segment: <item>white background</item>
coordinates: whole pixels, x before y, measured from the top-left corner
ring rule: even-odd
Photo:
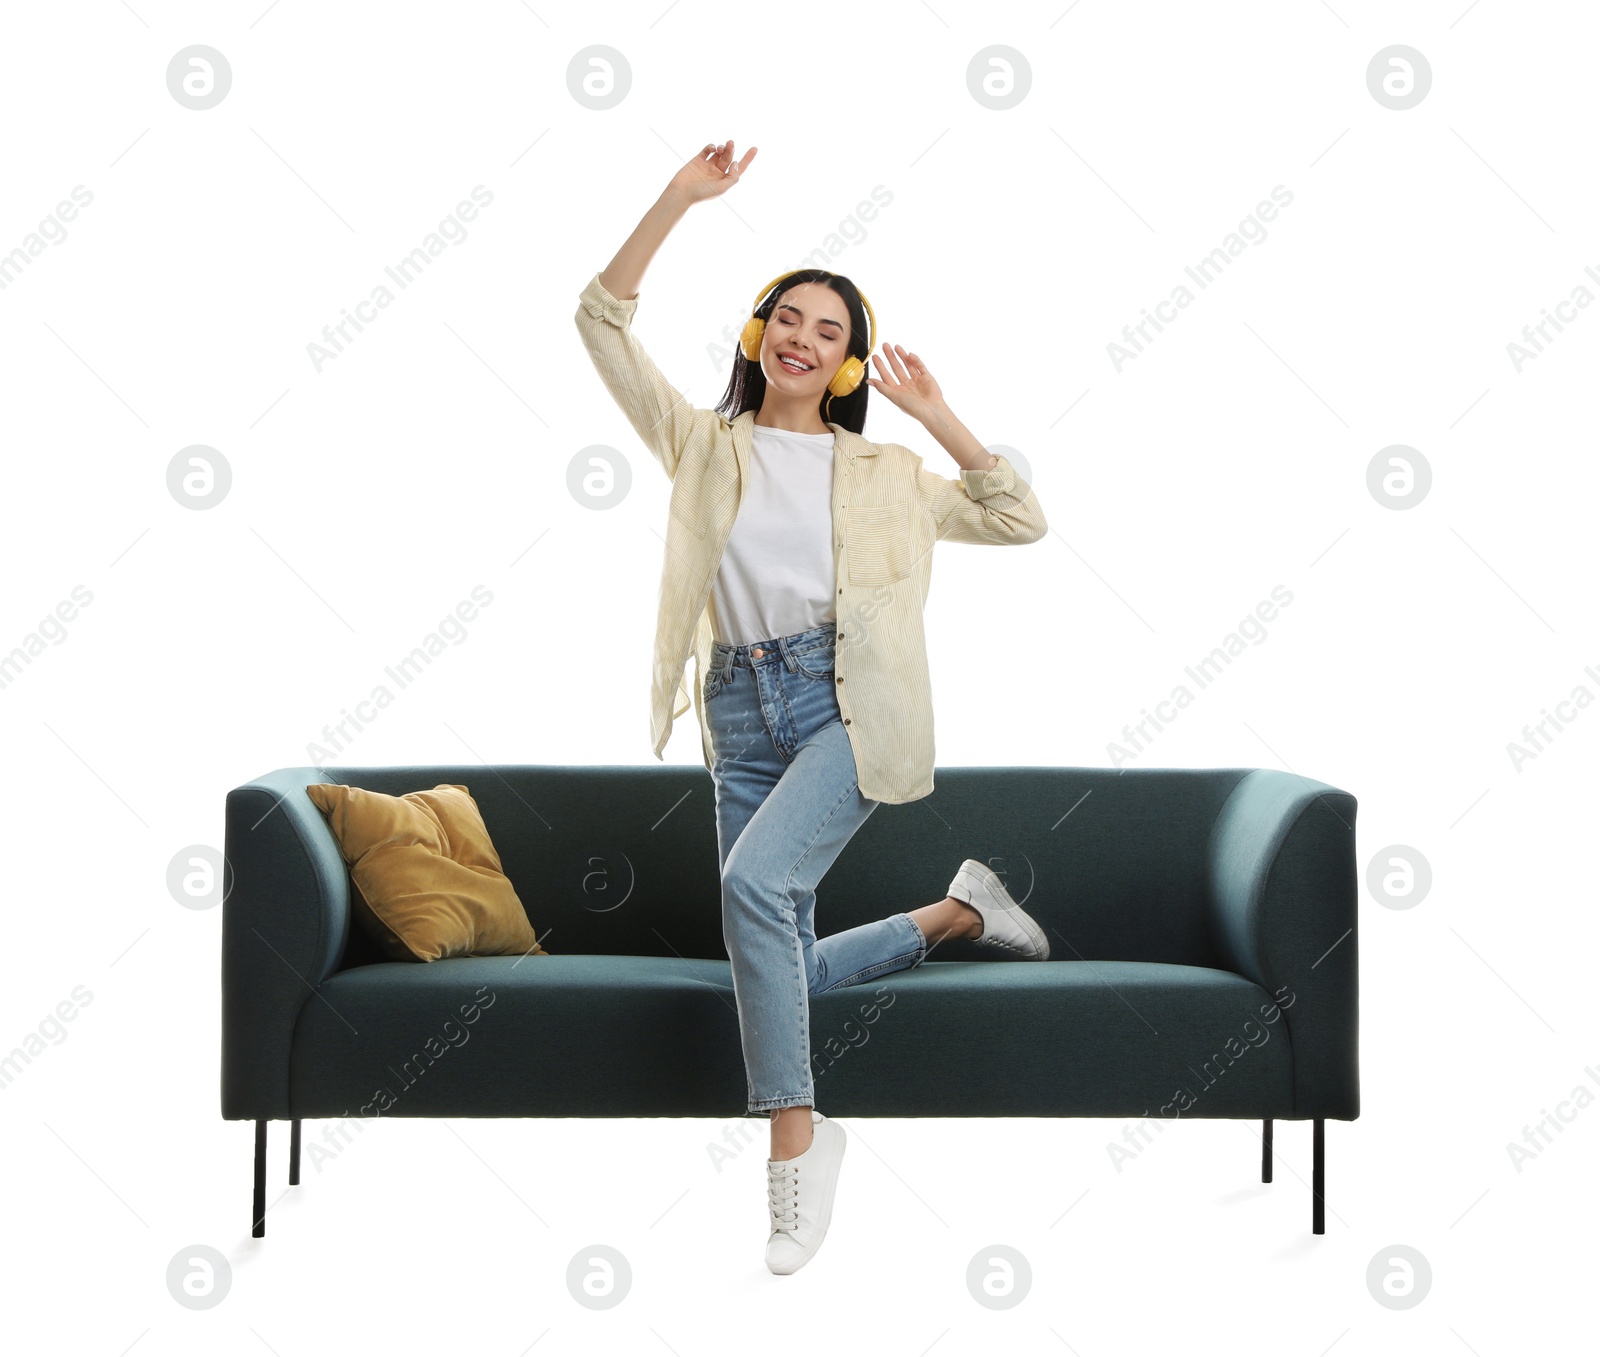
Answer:
[[[8,1335],[38,1329],[58,1351],[187,1353],[720,1351],[777,1344],[879,1353],[1197,1351],[1506,1353],[1586,1340],[1600,1071],[1594,1004],[1593,777],[1600,670],[1593,588],[1595,306],[1517,369],[1507,346],[1600,271],[1593,10],[1577,3],[929,4],[740,7],[722,4],[208,5],[135,1],[6,7],[0,97],[7,132],[0,249],[28,255],[0,290],[5,516],[0,656],[21,645],[80,585],[93,599],[0,690],[10,901],[0,1052],[22,1043],[78,985],[93,998],[1,1094]],[[226,790],[271,769],[316,761],[322,736],[478,585],[494,600],[414,686],[325,762],[647,764],[649,664],[669,486],[594,376],[572,325],[577,296],[688,157],[724,138],[761,148],[740,186],[690,211],[646,274],[636,332],[696,406],[721,397],[736,332],[760,283],[821,249],[872,298],[886,338],[921,353],[962,421],[1028,469],[1052,530],[1024,551],[940,545],[927,612],[941,764],[1288,768],[1356,795],[1361,869],[1395,845],[1432,867],[1432,891],[1411,909],[1361,900],[1362,1117],[1328,1124],[1328,1233],[1309,1234],[1310,1123],[1278,1125],[1276,1183],[1261,1185],[1256,1123],[1187,1122],[1117,1172],[1112,1121],[857,1121],[826,1247],[794,1278],[765,1271],[764,1129],[719,1173],[707,1153],[720,1122],[392,1120],[370,1127],[282,1199],[288,1133],[274,1125],[267,1239],[247,1234],[252,1126],[218,1116],[220,911],[181,908],[165,884],[180,848],[221,844]],[[308,349],[481,184],[494,195],[460,240],[319,371]],[[1107,350],[1282,184],[1294,199],[1120,372]],[[1279,585],[1294,596],[1218,680],[1149,740],[1125,734]],[[595,1242],[623,1251],[635,1278],[624,1305],[592,1313],[567,1292],[568,1261]],[[229,1257],[232,1289],[211,1311],[182,1309],[165,1289],[168,1261],[197,1242]],[[1029,1258],[1033,1292],[1011,1311],[985,1309],[966,1290],[969,1260],[999,1242]],[[1424,1302],[1396,1312],[1368,1293],[1368,1264],[1395,1243],[1422,1251],[1434,1276]],[[167,89],[168,62],[192,43],[222,52],[233,83],[213,108],[187,109]],[[628,498],[597,512],[567,490],[573,456],[606,443],[633,469]],[[1368,91],[1368,62],[1395,43],[1425,54],[1432,88],[1403,112]],[[172,459],[199,443],[232,471],[228,495],[199,511],[168,490]],[[570,63],[599,44],[629,63],[627,97],[602,112],[573,94]],[[1369,464],[1396,443],[1432,469],[1427,496],[1400,510],[1369,489]],[[973,93],[968,66],[990,46],[1011,48],[1027,94],[1003,111]],[[865,432],[958,471],[924,429],[875,397]],[[1591,1100],[1520,1173],[1506,1147],[1582,1085]],[[93,195],[52,245],[28,250],[78,184]],[[679,720],[666,758],[701,763],[692,712]],[[1533,745],[1523,729],[1563,709],[1565,728]]]

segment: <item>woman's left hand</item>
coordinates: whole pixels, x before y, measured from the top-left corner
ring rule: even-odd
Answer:
[[[932,415],[934,408],[943,404],[943,396],[937,383],[918,356],[900,346],[885,343],[881,354],[873,356],[878,368],[879,378],[866,377],[868,384],[888,398],[897,407],[923,423]],[[890,363],[885,364],[884,355],[888,357]]]

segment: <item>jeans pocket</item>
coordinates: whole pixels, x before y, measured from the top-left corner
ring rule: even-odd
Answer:
[[[709,665],[702,686],[702,703],[709,703],[725,687],[731,676],[731,667],[719,666],[714,659]]]
[[[803,676],[819,680],[832,680],[834,676],[834,667],[835,645],[831,642],[793,655],[799,672]]]

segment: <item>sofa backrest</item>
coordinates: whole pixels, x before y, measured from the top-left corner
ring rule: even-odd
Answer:
[[[1205,863],[1208,838],[1224,802],[1249,769],[1104,769],[1036,767],[953,767],[936,769],[934,793],[918,802],[879,806],[853,838],[817,889],[816,930],[819,937],[940,900],[964,857],[983,860],[1003,877],[1010,892],[1048,932],[1054,960],[1120,959],[1221,967],[1207,924]],[[445,783],[466,785],[544,947],[552,953],[646,955],[724,959],[713,780],[703,766],[471,765],[398,768],[328,767],[324,779],[396,795]],[[380,959],[352,927],[344,966]],[[951,943],[950,958],[974,956]]]

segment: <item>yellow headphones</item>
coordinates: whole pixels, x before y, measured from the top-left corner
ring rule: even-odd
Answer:
[[[865,362],[853,355],[848,355],[828,384],[829,396],[844,397],[855,391],[867,373]],[[740,349],[749,362],[759,363],[765,320],[753,315],[743,326],[740,338]],[[752,305],[753,312],[770,290],[785,279],[805,270],[795,269],[778,275],[759,291]],[[876,321],[872,306],[857,289],[869,319],[869,357],[876,344]]]

